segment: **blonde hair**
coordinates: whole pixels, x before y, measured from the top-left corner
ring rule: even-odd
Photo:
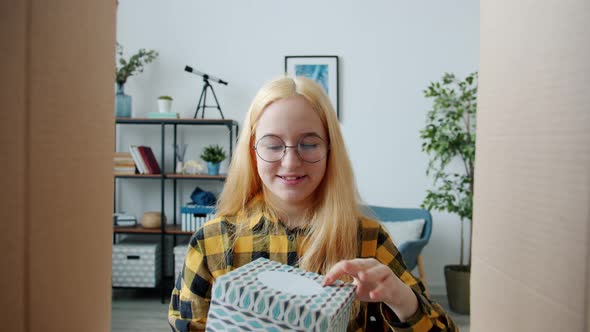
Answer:
[[[324,274],[335,264],[341,260],[356,258],[359,251],[358,235],[360,219],[362,215],[359,197],[355,182],[352,167],[344,143],[336,113],[322,87],[312,80],[302,77],[286,77],[276,79],[263,86],[256,95],[245,118],[235,152],[231,162],[226,183],[219,199],[217,215],[233,220],[239,228],[247,226],[247,220],[254,213],[262,212],[274,217],[280,213],[263,193],[263,185],[257,173],[256,157],[252,148],[256,132],[257,123],[265,109],[273,102],[294,96],[303,96],[317,113],[328,136],[330,146],[324,178],[316,189],[317,203],[309,213],[309,232],[304,245],[306,249],[299,261],[299,267],[309,271]],[[261,200],[254,198],[262,196]]]

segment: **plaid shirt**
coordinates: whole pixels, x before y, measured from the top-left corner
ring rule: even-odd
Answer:
[[[169,322],[175,331],[201,331],[205,329],[212,287],[215,278],[261,257],[297,267],[298,259],[304,249],[300,244],[306,235],[304,230],[290,230],[279,222],[274,227],[264,228],[265,224],[273,222],[261,214],[252,216],[244,234],[239,236],[232,248],[231,236],[235,230],[235,224],[225,219],[217,218],[208,222],[191,237],[183,270],[177,281],[172,293],[169,309]],[[408,271],[398,251],[387,233],[377,221],[364,219],[359,222],[361,243],[358,257],[367,258],[371,257],[390,267],[395,274],[415,292],[419,303],[418,311],[405,322],[401,323],[387,305],[380,303],[368,303],[362,302],[359,315],[349,323],[348,331],[405,331],[409,332],[424,331],[458,331],[454,323],[441,307],[426,297],[423,284]]]

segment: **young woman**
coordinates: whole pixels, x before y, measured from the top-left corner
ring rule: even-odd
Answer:
[[[363,214],[350,161],[346,151],[336,115],[323,89],[315,81],[300,77],[283,77],[267,84],[257,93],[246,116],[224,188],[218,203],[217,218],[207,223],[193,235],[190,242],[183,271],[173,291],[169,311],[169,323],[176,331],[193,331],[205,329],[213,281],[221,275],[261,257],[325,275],[324,285],[329,285],[338,279],[355,283],[357,295],[348,330],[456,331],[456,327],[444,310],[425,295],[423,285],[406,268],[400,255],[386,231],[378,223]]]

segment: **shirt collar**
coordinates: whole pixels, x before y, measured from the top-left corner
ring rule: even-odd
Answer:
[[[301,227],[297,227],[291,230],[276,218],[272,218],[268,213],[264,213],[262,206],[264,203],[264,199],[262,194],[258,194],[254,196],[248,205],[251,211],[255,211],[253,215],[249,217],[248,225],[251,230],[253,230],[259,227],[262,227],[264,223],[269,222],[274,223],[278,223],[289,234],[294,233],[303,234],[307,234],[309,230],[310,226]]]
[[[277,223],[281,229],[283,229],[287,235],[293,234],[302,235],[307,235],[310,229],[310,226],[302,227],[297,227],[293,229],[290,229],[281,222],[277,220],[272,219],[262,213],[257,213],[250,218],[249,223],[249,228],[252,230],[261,229],[265,223]]]

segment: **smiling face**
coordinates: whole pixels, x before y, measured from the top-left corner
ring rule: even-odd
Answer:
[[[313,205],[314,193],[324,176],[326,169],[327,157],[315,163],[304,162],[299,156],[296,148],[287,148],[286,153],[282,159],[271,163],[262,159],[256,154],[258,174],[267,190],[271,194],[274,204],[290,215],[302,213]],[[294,96],[274,102],[265,109],[260,117],[256,128],[255,143],[265,136],[272,135],[279,137],[288,146],[297,146],[301,138],[317,135],[327,143],[328,139],[327,134],[318,115],[306,99],[301,96]]]

